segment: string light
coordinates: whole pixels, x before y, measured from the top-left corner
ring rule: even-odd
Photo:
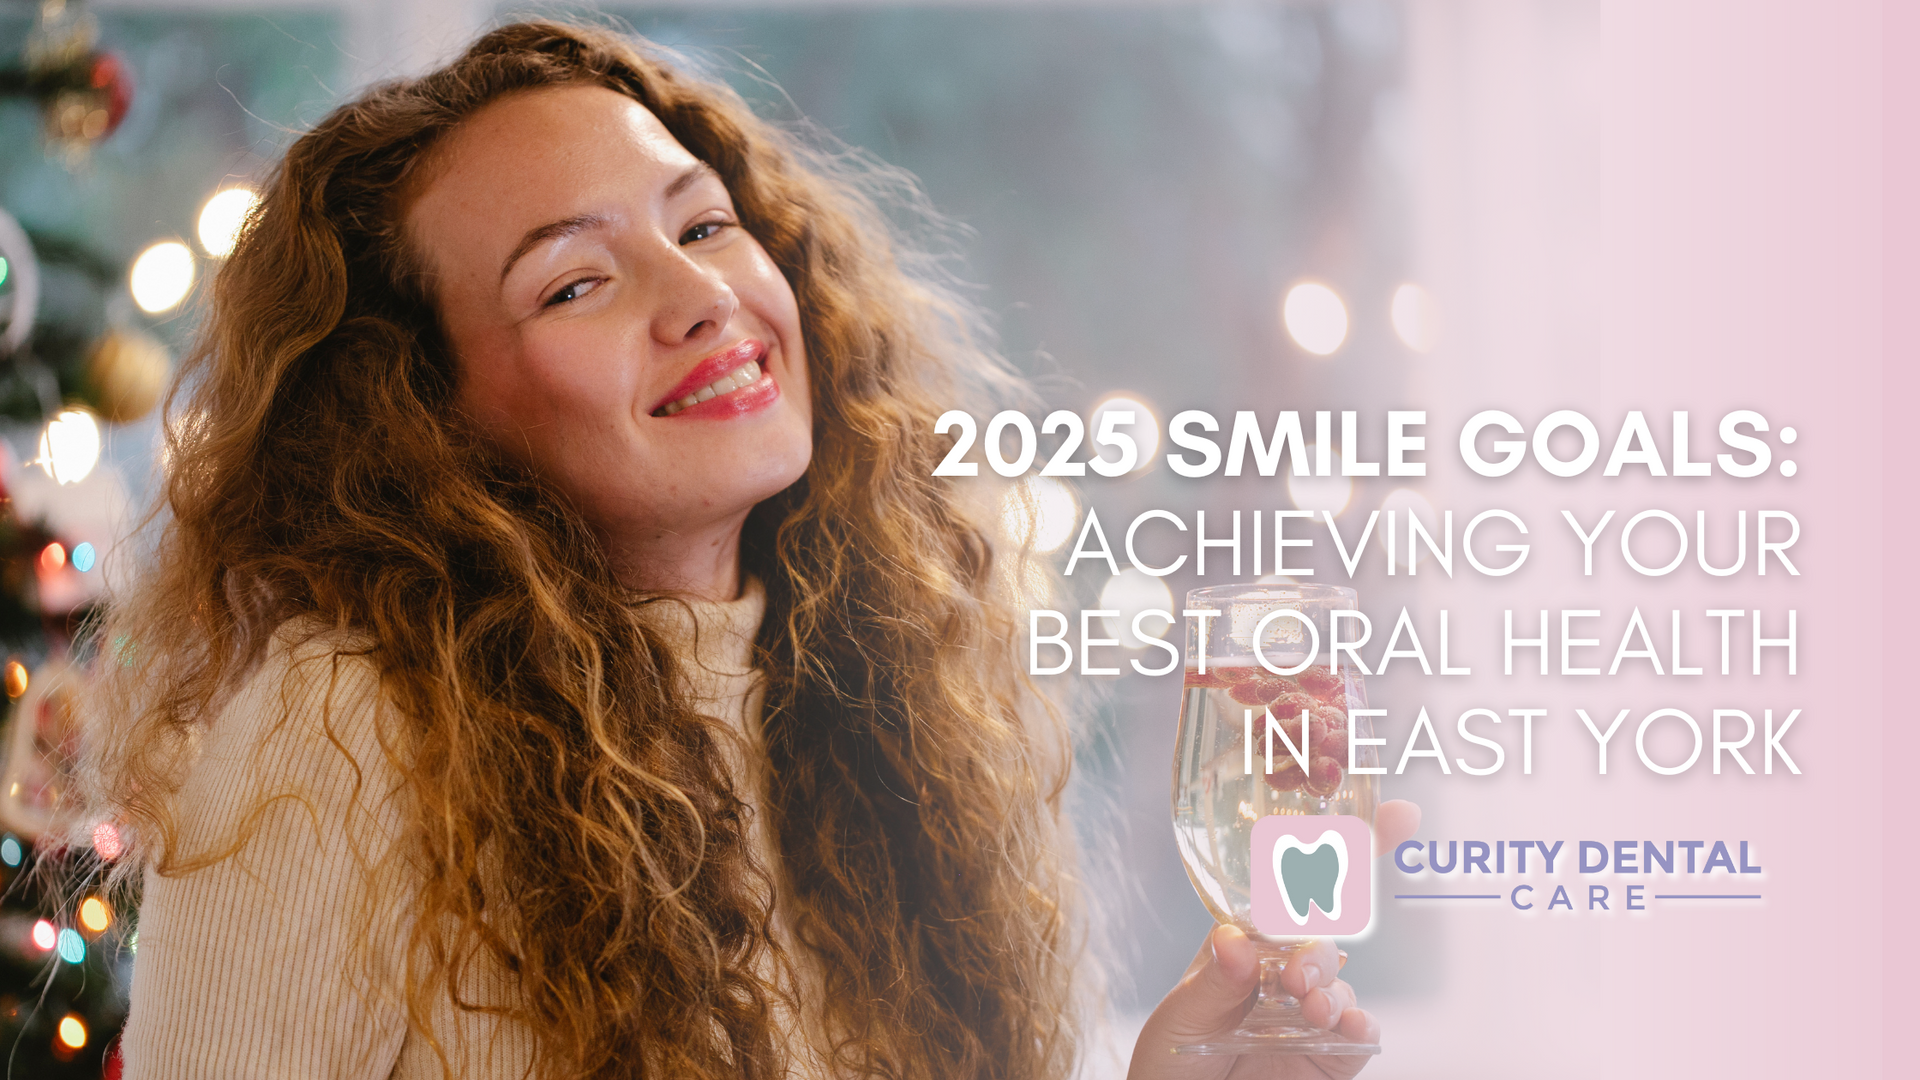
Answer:
[[[112,919],[111,910],[105,902],[97,897],[90,897],[82,902],[78,910],[78,917],[82,926],[89,931],[96,934],[103,932],[111,925]]]
[[[0,841],[0,862],[10,867],[18,867],[24,859],[24,851],[18,839],[11,834],[6,834]]]
[[[1417,353],[1428,353],[1437,345],[1440,329],[1440,314],[1438,304],[1427,290],[1416,284],[1408,283],[1402,285],[1396,290],[1391,303],[1391,321],[1397,335],[1408,348]]]
[[[85,1024],[79,1017],[73,1014],[67,1014],[58,1025],[58,1041],[68,1049],[77,1050],[82,1048],[86,1045],[88,1034]]]
[[[1135,421],[1131,426],[1116,424],[1115,433],[1131,436],[1138,450],[1138,458],[1128,473],[1142,472],[1153,465],[1159,442],[1159,423],[1153,410],[1135,393],[1113,394],[1098,403],[1089,418],[1088,439],[1100,451],[1098,457],[1109,462],[1118,462],[1121,458],[1121,451],[1111,451],[1098,443],[1098,434],[1102,429],[1105,414],[1112,412],[1133,412]]]
[[[1286,295],[1283,307],[1283,321],[1289,336],[1304,350],[1317,356],[1327,356],[1339,349],[1348,334],[1349,319],[1345,304],[1333,290],[1324,284],[1308,281],[1294,285]]]
[[[93,846],[102,859],[110,861],[116,858],[122,853],[123,845],[121,838],[115,826],[110,822],[102,821],[95,826],[92,835]]]
[[[70,928],[63,928],[58,931],[56,938],[56,950],[61,960],[71,964],[78,965],[84,961],[86,954],[86,943],[78,932]]]
[[[205,202],[197,222],[197,233],[202,246],[208,254],[216,258],[223,258],[230,254],[249,215],[259,201],[257,194],[247,187],[233,187],[216,192]]]
[[[147,314],[161,314],[178,306],[192,289],[195,277],[195,260],[187,246],[177,241],[163,241],[150,246],[137,257],[130,270],[129,285],[137,305]]]
[[[34,923],[31,933],[31,939],[34,946],[42,951],[49,951],[55,948],[58,941],[58,932],[49,920],[41,919]]]
[[[82,409],[67,409],[54,414],[41,435],[38,458],[30,464],[39,464],[49,476],[61,484],[77,483],[90,474],[98,461],[102,446],[99,428],[92,414]]]
[[[75,570],[85,573],[91,570],[95,565],[97,558],[96,548],[89,542],[82,542],[74,548],[70,555],[70,561]]]
[[[1047,553],[1057,550],[1071,538],[1077,521],[1077,504],[1071,490],[1055,478],[1029,475],[1007,489],[1002,502],[1002,525],[1011,540],[1016,546],[1030,545],[1035,553]]]
[[[17,661],[9,660],[5,666],[4,677],[5,691],[10,698],[18,698],[26,692],[29,682],[29,675],[26,668]]]
[[[51,574],[61,569],[66,565],[67,559],[65,549],[57,541],[47,545],[42,551],[39,557],[40,566],[43,572]]]

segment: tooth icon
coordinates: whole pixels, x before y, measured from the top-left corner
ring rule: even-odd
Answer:
[[[1341,917],[1341,900],[1348,871],[1349,857],[1345,840],[1339,832],[1329,828],[1309,845],[1290,835],[1281,835],[1274,848],[1273,869],[1286,913],[1297,926],[1306,925],[1312,906],[1317,906],[1326,917],[1337,920]]]

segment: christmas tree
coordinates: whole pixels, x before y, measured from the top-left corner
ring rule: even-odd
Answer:
[[[41,428],[37,454],[23,464],[0,452],[0,475],[14,482],[0,493],[0,647],[6,651],[3,682],[11,708],[0,752],[0,847],[0,1046],[11,1076],[59,1077],[117,1076],[115,1038],[124,1019],[137,933],[130,917],[92,887],[122,848],[113,822],[94,822],[91,845],[71,846],[63,829],[72,802],[70,766],[77,734],[71,707],[76,637],[99,597],[97,565],[111,537],[64,534],[75,515],[49,512],[106,496],[99,484],[79,501],[58,492],[85,481],[100,459],[103,426],[135,421],[153,409],[169,373],[166,349],[141,328],[112,318],[112,296],[128,269],[72,240],[32,235],[0,207],[0,415]],[[45,153],[70,170],[84,168],[88,152],[121,124],[133,97],[126,67],[116,55],[97,49],[98,25],[79,5],[52,0],[41,5],[16,66],[0,69],[0,93],[39,114]]]

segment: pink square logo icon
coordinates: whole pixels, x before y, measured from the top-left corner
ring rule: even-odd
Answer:
[[[1363,933],[1370,925],[1372,910],[1372,835],[1365,820],[1351,815],[1298,816],[1273,814],[1254,823],[1251,842],[1251,918],[1257,932],[1274,937],[1348,936]]]

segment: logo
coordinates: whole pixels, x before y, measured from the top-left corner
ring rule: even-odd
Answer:
[[[1349,936],[1363,933],[1372,922],[1371,832],[1365,820],[1347,815],[1311,816],[1274,815],[1256,821],[1252,833],[1251,919],[1259,933],[1276,937]]]

